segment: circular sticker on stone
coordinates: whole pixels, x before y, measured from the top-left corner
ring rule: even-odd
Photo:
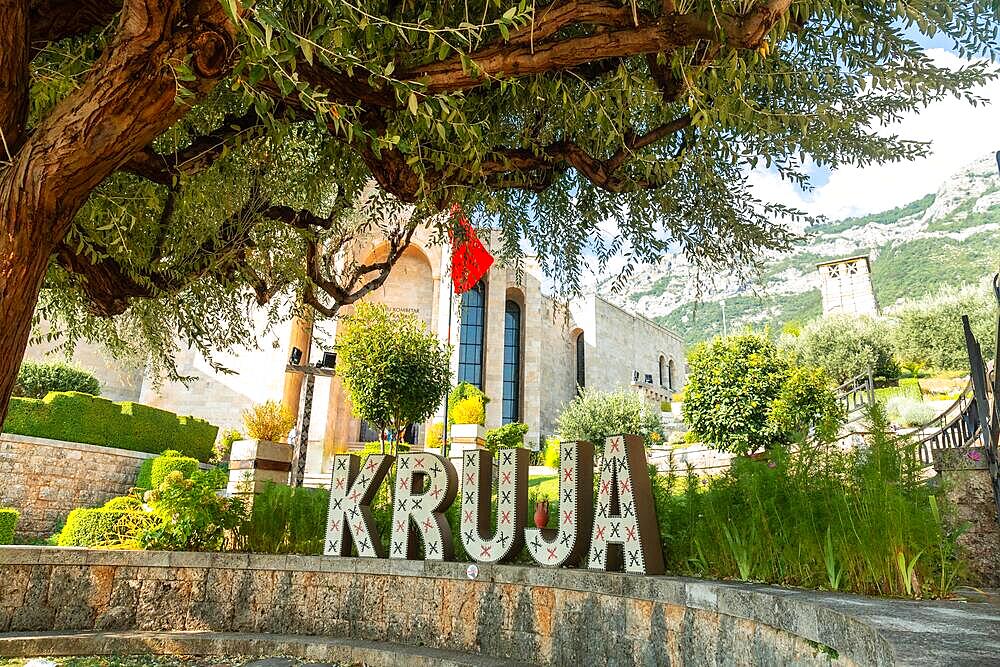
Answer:
[[[470,580],[474,580],[478,577],[479,571],[478,565],[474,564],[470,564],[467,568],[466,572],[467,576]]]

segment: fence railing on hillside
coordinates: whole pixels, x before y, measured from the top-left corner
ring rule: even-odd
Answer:
[[[838,386],[835,391],[837,400],[843,408],[846,415],[846,426],[859,422],[863,417],[868,407],[874,404],[875,400],[874,381],[872,371],[870,370],[850,379]]]
[[[917,439],[919,457],[922,462],[929,465],[933,463],[934,451],[966,446],[977,437],[979,423],[978,410],[973,390],[972,378],[952,404],[934,418],[914,430],[911,436]]]
[[[970,376],[972,384],[977,426],[978,443],[973,439],[968,446],[976,444],[984,449],[990,478],[993,489],[997,519],[1000,521],[1000,453],[998,453],[998,439],[1000,439],[1000,407],[996,398],[1000,393],[1000,373],[991,372],[983,357],[980,344],[973,334],[968,316],[963,316],[963,325],[970,362]],[[994,295],[1000,307],[1000,274],[995,274],[993,280]],[[996,330],[997,354],[1000,354],[1000,316],[998,316]],[[993,366],[994,371],[998,368],[995,360]]]

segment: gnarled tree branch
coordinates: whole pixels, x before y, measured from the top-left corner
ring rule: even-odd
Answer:
[[[29,62],[30,63],[28,30],[29,10],[28,0],[0,0],[0,163],[9,162],[20,147],[25,135],[28,112],[28,94],[30,82]]]

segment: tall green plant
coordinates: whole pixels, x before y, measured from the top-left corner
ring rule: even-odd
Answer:
[[[239,549],[257,553],[318,555],[323,553],[326,518],[329,501],[329,492],[324,489],[315,489],[267,483],[255,497],[249,517],[238,529],[237,540]]]
[[[693,475],[680,476],[673,470],[654,478],[654,492],[666,560],[669,572],[721,578],[739,578],[812,588],[824,588],[885,596],[922,597],[947,595],[965,570],[955,546],[959,531],[950,530],[938,497],[923,481],[922,468],[911,441],[892,433],[882,410],[877,404],[870,409],[868,429],[871,433],[864,448],[846,451],[834,446],[811,444],[774,447],[762,461],[738,457],[726,473],[701,480]]]

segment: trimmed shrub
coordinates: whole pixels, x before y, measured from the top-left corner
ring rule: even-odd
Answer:
[[[9,508],[0,508],[0,545],[12,544],[15,530],[19,517],[19,511]]]
[[[487,430],[484,437],[486,448],[495,453],[501,448],[524,447],[524,438],[527,433],[529,428],[527,424],[513,422],[494,429]]]
[[[150,513],[142,511],[98,508],[94,509],[81,508],[71,511],[64,526],[57,539],[57,545],[64,547],[97,547],[110,548],[133,547],[137,545],[139,537],[144,531],[156,523],[156,518]]]
[[[8,433],[118,448],[157,454],[167,449],[175,450],[204,462],[210,458],[218,428],[203,420],[182,416],[152,407],[130,402],[115,403],[105,399],[77,392],[51,392],[44,399],[15,398],[11,400],[3,431]]]
[[[131,496],[123,496],[112,498],[103,505],[102,509],[110,510],[129,511],[141,511],[143,503],[139,497]]]
[[[150,473],[150,488],[157,489],[171,472],[178,471],[186,478],[191,478],[199,468],[199,464],[196,459],[183,456],[178,452],[173,450],[169,450],[152,461]]]
[[[153,462],[156,459],[145,459],[140,466],[135,484],[136,487],[140,489],[147,490],[152,489],[151,475]]]
[[[659,410],[652,407],[638,394],[628,389],[621,388],[612,393],[591,389],[584,389],[564,410],[557,421],[561,439],[569,441],[590,441],[597,451],[602,453],[606,438],[620,434],[635,434],[645,437],[647,446],[654,441],[662,441],[661,424]]]
[[[65,363],[40,363],[25,361],[20,368],[14,386],[14,396],[42,399],[51,391],[60,392],[73,391],[96,395],[100,395],[100,384],[97,378],[88,372]]]

